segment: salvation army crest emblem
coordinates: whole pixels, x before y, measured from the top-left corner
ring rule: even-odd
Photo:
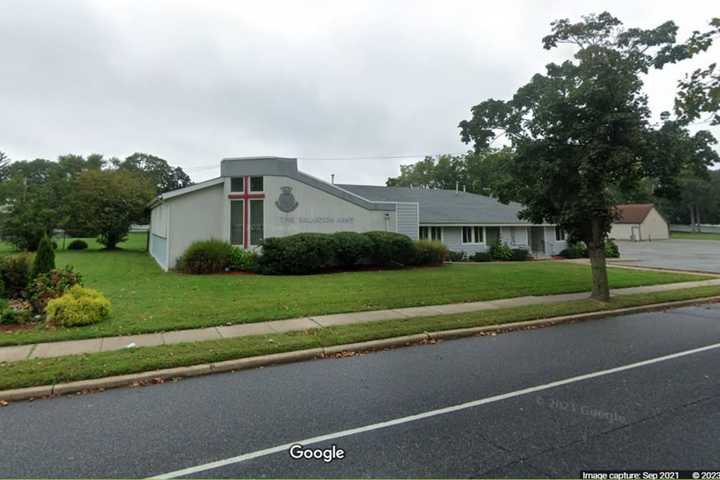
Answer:
[[[280,188],[282,192],[279,196],[278,199],[275,203],[278,209],[285,213],[289,213],[293,211],[297,208],[298,204],[294,197],[292,193],[292,187],[286,186]]]

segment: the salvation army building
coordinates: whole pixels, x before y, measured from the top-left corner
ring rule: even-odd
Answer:
[[[563,235],[553,225],[533,225],[518,219],[517,214],[521,207],[517,204],[504,205],[489,197],[453,190],[337,184],[329,183],[299,171],[296,158],[252,157],[221,160],[221,177],[157,196],[151,206],[150,253],[163,269],[173,268],[178,259],[192,242],[211,238],[222,239],[242,248],[256,248],[264,238],[284,236],[305,232],[369,231],[378,230],[402,233],[414,239],[430,239],[442,241],[450,250],[471,253],[485,250],[498,239],[516,248],[527,248],[536,256],[554,255],[566,246]]]

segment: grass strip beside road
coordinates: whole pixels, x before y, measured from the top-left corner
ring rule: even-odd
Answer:
[[[542,319],[568,315],[602,311],[667,302],[704,298],[720,295],[720,287],[712,286],[616,297],[607,303],[588,300],[480,311],[472,313],[371,322],[353,325],[323,328],[299,332],[253,336],[202,342],[130,349],[116,351],[0,364],[0,390],[52,384],[201,364],[278,353],[395,337],[427,332],[506,324],[514,322]]]
[[[720,241],[720,233],[711,233],[689,232],[671,232],[671,239],[679,239],[702,240],[711,240]]]

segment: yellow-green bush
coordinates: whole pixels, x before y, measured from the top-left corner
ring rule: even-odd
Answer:
[[[106,297],[96,290],[84,288],[76,284],[60,297],[49,301],[46,308],[47,321],[53,324],[66,327],[87,325],[97,323],[103,320],[109,316],[111,308],[111,303]]]

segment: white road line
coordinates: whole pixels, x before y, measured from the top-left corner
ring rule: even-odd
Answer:
[[[544,384],[472,401],[434,410],[355,428],[299,440],[269,448],[252,452],[229,458],[150,477],[154,479],[171,479],[206,471],[230,465],[289,450],[292,445],[299,444],[306,446],[353,435],[376,430],[459,411],[562,386],[662,362],[711,350],[720,348],[720,343],[714,344],[613,368],[568,378]]]

